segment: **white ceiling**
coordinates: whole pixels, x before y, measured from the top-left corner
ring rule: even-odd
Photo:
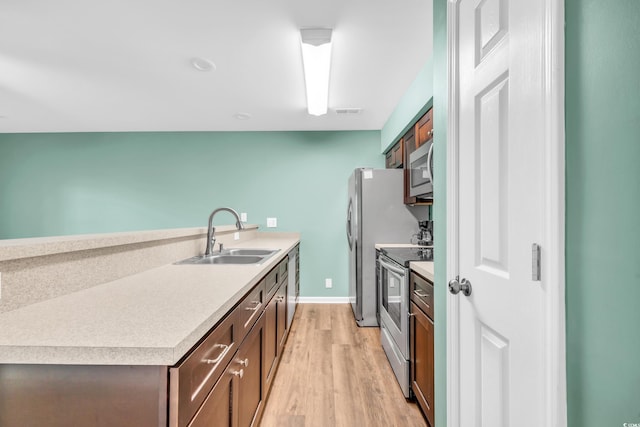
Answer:
[[[348,130],[381,129],[403,94],[432,53],[432,0],[94,0],[1,0],[0,5],[0,133],[37,132],[305,130]],[[307,115],[298,31],[303,27],[330,27],[334,30],[328,115],[317,117]],[[214,72],[197,71],[190,63],[193,57],[207,58],[217,64]],[[347,107],[363,108],[360,114],[339,115],[333,110]],[[239,120],[233,116],[238,112],[251,114],[250,120]]]

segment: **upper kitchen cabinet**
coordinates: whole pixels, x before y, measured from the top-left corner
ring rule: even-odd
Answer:
[[[404,139],[402,138],[396,142],[389,151],[386,152],[385,157],[385,167],[394,169],[395,168],[402,168],[404,163]]]
[[[416,122],[415,126],[416,144],[416,148],[422,145],[433,138],[433,109],[431,108]]]

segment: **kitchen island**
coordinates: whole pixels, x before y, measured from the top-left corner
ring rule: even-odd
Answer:
[[[83,422],[93,425],[186,425],[173,411],[181,405],[171,393],[170,369],[184,362],[196,347],[221,325],[236,325],[240,315],[234,314],[245,298],[260,292],[261,303],[255,306],[256,315],[244,323],[248,331],[236,333],[235,341],[252,336],[253,330],[262,325],[257,339],[259,356],[268,335],[262,312],[267,303],[266,281],[279,269],[286,273],[286,256],[300,242],[298,233],[261,233],[253,226],[240,233],[220,227],[219,239],[228,247],[278,249],[277,253],[260,264],[232,265],[176,265],[172,263],[203,252],[205,229],[128,233],[95,237],[24,239],[17,241],[5,241],[0,244],[0,273],[7,286],[3,297],[23,305],[0,313],[0,425],[36,425],[40,422],[55,426]],[[86,288],[68,291],[50,298],[42,298],[44,288],[34,288],[24,279],[30,277],[35,281],[58,281],[63,289],[74,277],[64,280],[64,272],[86,274],[86,269],[96,265],[94,272],[105,268],[107,277],[126,260],[137,265],[135,273],[104,282],[100,275],[87,276]],[[211,368],[194,373],[193,381],[211,384],[211,374],[218,365],[211,363]],[[193,392],[192,400],[204,401],[209,390]],[[19,279],[26,290],[37,295],[20,295],[16,289]],[[261,382],[266,373],[261,366],[256,372]],[[266,398],[266,393],[259,389],[260,400]],[[243,348],[238,341],[233,349]],[[230,361],[233,352],[223,358]],[[206,359],[204,366],[215,361]],[[276,284],[286,286],[279,278]]]

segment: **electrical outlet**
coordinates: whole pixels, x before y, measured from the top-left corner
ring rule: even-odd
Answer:
[[[330,278],[326,278],[325,281],[325,288],[332,288],[332,279]]]
[[[233,238],[235,239],[233,240],[239,240],[240,238],[240,233],[238,232],[234,232]]]
[[[247,213],[243,212],[241,213],[240,214],[240,218],[241,222],[247,222]]]
[[[269,228],[273,228],[277,227],[277,218],[267,218],[267,227]]]

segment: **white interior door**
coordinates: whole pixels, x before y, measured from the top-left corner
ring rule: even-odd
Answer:
[[[549,81],[547,0],[459,0],[450,7],[450,79],[454,108],[449,111],[452,142],[455,146],[449,153],[449,166],[453,173],[449,196],[455,198],[449,217],[451,232],[448,271],[449,280],[457,276],[471,283],[471,295],[450,294],[451,343],[453,371],[449,379],[454,381],[450,425],[496,427],[557,425],[556,403],[548,393],[557,387],[556,371],[560,362],[556,342],[563,324],[553,324],[558,285],[547,270],[538,281],[533,278],[532,244],[541,245],[547,267],[550,255],[560,256],[549,231],[565,219],[550,215],[548,193],[558,191],[561,181],[551,182],[549,175],[550,114]]]

